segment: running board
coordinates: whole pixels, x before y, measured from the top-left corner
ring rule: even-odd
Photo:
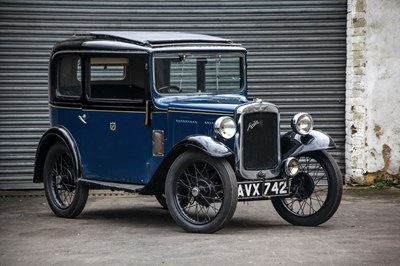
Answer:
[[[134,193],[139,193],[145,187],[142,185],[138,185],[122,183],[109,182],[85,179],[81,178],[80,180],[79,178],[79,182],[82,182],[86,184],[102,188],[106,188],[112,190],[117,190],[129,192]]]

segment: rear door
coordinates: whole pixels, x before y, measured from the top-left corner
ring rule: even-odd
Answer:
[[[83,172],[85,177],[89,179],[127,183],[144,184],[148,181],[147,163],[151,152],[151,129],[145,125],[146,115],[146,90],[147,86],[146,55],[141,54],[131,55],[114,55],[108,56],[97,54],[85,58],[86,80],[85,88],[86,100],[83,106],[84,121],[83,132],[84,147],[82,151]]]

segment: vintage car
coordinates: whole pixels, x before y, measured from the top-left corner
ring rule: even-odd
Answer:
[[[293,225],[315,226],[323,223],[333,216],[340,203],[342,192],[342,178],[338,166],[326,150],[335,148],[335,142],[328,135],[313,129],[313,118],[307,113],[297,113],[290,122],[293,131],[280,135],[280,111],[274,104],[247,97],[246,49],[230,40],[206,35],[171,32],[134,32],[111,31],[80,34],[55,45],[50,56],[49,69],[49,103],[51,128],[42,136],[37,149],[33,182],[43,182],[48,204],[56,216],[71,218],[79,215],[86,204],[89,188],[105,188],[155,196],[161,205],[168,210],[178,225],[190,232],[210,233],[219,230],[231,220],[238,201],[270,199],[281,217]]]

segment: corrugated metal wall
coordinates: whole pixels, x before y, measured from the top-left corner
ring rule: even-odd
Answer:
[[[183,31],[215,35],[232,39],[248,48],[249,54],[248,78],[251,97],[263,98],[279,105],[283,115],[283,121],[287,126],[291,116],[298,111],[306,111],[312,113],[315,119],[316,128],[324,130],[333,136],[339,148],[333,153],[342,168],[344,167],[344,137],[345,133],[344,114],[345,108],[346,0],[294,1],[211,1],[207,0],[173,1],[53,1],[1,0],[0,5],[0,188],[16,188],[31,187],[35,149],[40,136],[48,126],[47,91],[47,67],[48,57],[52,46],[55,42],[69,37],[76,32],[96,30],[158,30]]]

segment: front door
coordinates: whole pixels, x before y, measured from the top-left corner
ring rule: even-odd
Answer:
[[[81,153],[84,177],[89,179],[127,183],[144,184],[149,180],[148,162],[151,155],[151,130],[145,123],[146,117],[145,106],[146,70],[146,57],[142,55],[121,56],[117,55],[108,56],[94,55],[86,58],[87,79],[85,89],[87,99],[83,106],[83,132],[84,147]]]

